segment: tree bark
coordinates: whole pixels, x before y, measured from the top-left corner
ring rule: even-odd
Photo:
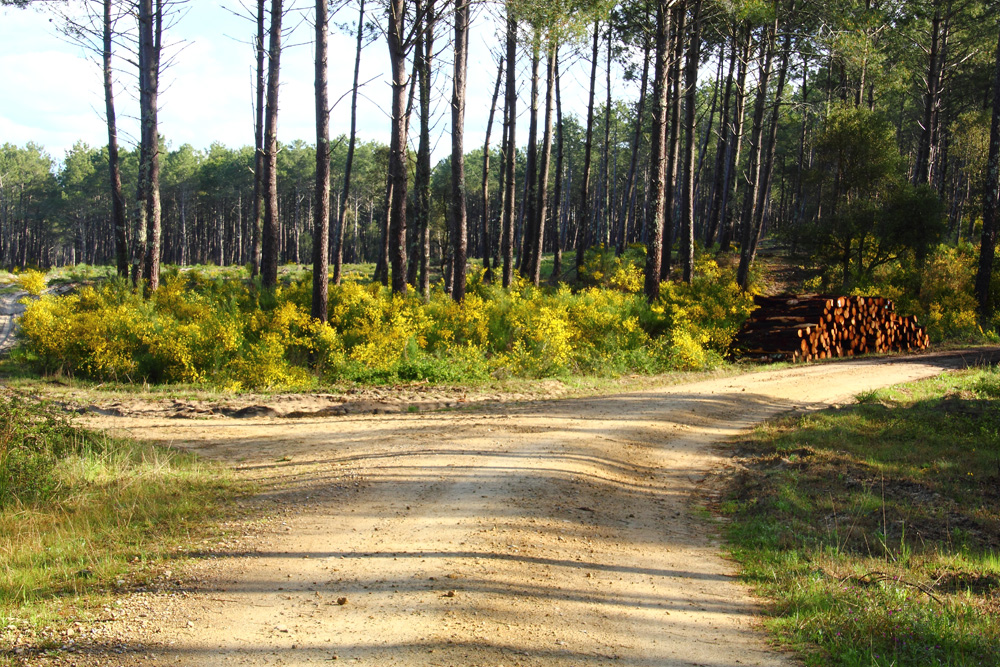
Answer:
[[[686,2],[673,5],[674,23],[671,42],[672,46],[670,59],[671,83],[670,112],[670,133],[668,138],[665,183],[665,196],[661,270],[660,277],[661,281],[669,278],[672,266],[673,234],[675,223],[675,212],[677,208],[677,185],[680,149],[681,99],[681,64],[684,48],[684,35],[687,15]]]
[[[328,316],[328,270],[329,248],[330,184],[329,106],[327,73],[328,29],[327,0],[316,0],[315,31],[316,41],[315,64],[315,101],[317,142],[316,147],[316,178],[314,216],[312,317],[326,323]]]
[[[468,45],[469,13],[469,0],[456,0],[454,19],[455,26],[453,91],[452,106],[452,159],[451,163],[452,177],[452,224],[453,266],[454,271],[452,297],[457,303],[464,300],[466,289],[467,259],[467,211],[464,154],[464,126]]]
[[[277,136],[278,102],[281,46],[282,0],[271,0],[270,19],[270,33],[268,55],[269,63],[268,67],[265,124],[263,186],[266,190],[262,236],[262,246],[261,275],[263,287],[273,289],[277,284],[280,243],[278,190],[277,185]]]
[[[527,277],[534,263],[533,258],[535,253],[534,242],[536,238],[537,212],[536,194],[537,190],[537,145],[539,60],[539,35],[536,31],[532,38],[530,104],[528,140],[525,167],[525,189],[524,196],[525,220],[522,233],[521,255],[518,268],[523,277]]]
[[[339,204],[338,219],[333,254],[334,267],[333,272],[333,283],[339,285],[342,279],[343,249],[347,211],[356,141],[357,109],[360,64],[363,41],[364,15],[364,0],[360,0],[358,25],[356,40],[356,50],[351,103],[351,121],[342,192]]]
[[[493,282],[493,268],[490,263],[493,251],[489,211],[489,184],[490,162],[490,141],[499,92],[504,70],[504,57],[500,56],[498,72],[490,109],[483,150],[482,183],[481,187],[482,199],[481,224],[483,241],[482,246],[484,271],[484,281]]]
[[[651,110],[653,115],[649,186],[652,209],[647,231],[647,250],[644,291],[648,301],[652,302],[659,298],[665,210],[665,144],[669,111],[667,107],[667,91],[669,86],[668,39],[670,12],[668,0],[658,0],[656,16],[655,59]]]
[[[695,209],[694,190],[696,175],[695,135],[696,127],[696,101],[698,68],[700,56],[700,40],[702,0],[695,0],[694,5],[685,72],[685,137],[683,186],[681,198],[682,218],[682,227],[680,248],[684,282],[691,284],[693,279],[694,259],[694,245]]]
[[[552,284],[558,284],[562,272],[563,246],[562,211],[564,144],[563,121],[561,100],[558,46],[555,53],[554,70],[557,132],[556,147],[557,156],[556,163],[555,188],[553,198],[552,230],[554,250],[553,270],[551,280]]]
[[[161,234],[161,210],[159,178],[160,174],[158,122],[158,87],[162,38],[163,9],[161,0],[156,0],[155,6],[152,0],[140,0],[139,11],[140,37],[140,50],[144,53],[139,62],[145,71],[144,83],[146,88],[140,91],[141,141],[146,147],[144,165],[146,234],[142,276],[150,292],[158,290]]]
[[[554,41],[548,46],[546,58],[546,91],[542,154],[539,170],[538,199],[535,229],[536,236],[533,242],[534,253],[533,258],[533,264],[530,268],[534,285],[538,286],[540,282],[540,275],[544,244],[544,233],[547,214],[548,183],[551,158],[554,84],[554,69],[557,47]]]
[[[593,135],[594,103],[599,43],[599,24],[595,22],[592,51],[585,146],[584,153],[584,160],[579,207],[578,237],[576,251],[576,267],[578,276],[583,265],[585,251],[590,247],[592,230],[590,194],[590,185]]]
[[[417,227],[418,243],[420,255],[419,262],[419,289],[425,301],[430,300],[430,231],[429,220],[431,200],[430,127],[431,83],[435,15],[434,0],[428,0],[425,8],[422,28],[417,34],[415,64],[418,77],[420,123],[415,181],[415,209],[414,221]]]
[[[632,144],[632,152],[620,214],[621,234],[618,241],[617,250],[619,254],[624,251],[625,246],[628,242],[629,231],[632,227],[634,209],[633,205],[636,182],[638,155],[642,136],[644,111],[648,81],[650,54],[650,43],[647,36],[644,46],[643,67],[641,78],[639,99],[637,103],[635,129]]]
[[[408,84],[406,67],[405,34],[405,0],[390,0],[387,4],[387,37],[392,79],[392,109],[388,176],[390,181],[390,199],[388,203],[388,223],[387,238],[391,268],[391,286],[394,293],[405,294],[407,290],[406,275],[407,263],[406,232],[407,180],[406,149],[407,145],[407,128],[406,97]]]
[[[984,328],[990,325],[993,308],[989,297],[997,234],[997,213],[1000,183],[1000,41],[998,41],[995,59],[991,129],[983,207],[983,225],[980,250],[980,256],[975,288],[980,318]]]
[[[711,207],[709,211],[706,232],[706,247],[711,247],[715,241],[723,206],[725,182],[725,167],[728,163],[728,154],[730,150],[730,134],[729,129],[734,73],[736,63],[737,51],[736,39],[733,39],[723,102],[719,130],[719,138],[714,169],[714,178]]]
[[[252,206],[253,224],[251,260],[251,277],[259,276],[262,248],[263,214],[263,179],[265,166],[264,135],[265,97],[266,80],[264,67],[265,55],[264,39],[265,35],[265,0],[257,0],[256,67],[255,106],[255,157],[253,202]]]
[[[103,51],[102,56],[108,136],[109,171],[117,271],[118,276],[124,278],[128,276],[128,235],[121,175],[113,85],[112,54],[112,15],[111,10],[112,0],[103,0]]]
[[[758,82],[758,87],[751,133],[750,158],[747,174],[748,187],[744,193],[740,232],[741,237],[740,260],[737,276],[737,281],[741,288],[747,289],[749,281],[751,239],[753,232],[753,221],[762,183],[761,162],[764,117],[768,87],[773,59],[774,45],[774,26],[767,28],[767,33],[760,47],[764,52]]]
[[[508,8],[506,42],[507,66],[505,88],[505,105],[507,121],[505,135],[506,151],[505,158],[505,182],[504,205],[502,224],[501,253],[503,257],[503,268],[502,285],[506,288],[511,285],[513,270],[514,224],[516,188],[515,177],[516,131],[516,104],[517,100],[516,83],[516,24]]]

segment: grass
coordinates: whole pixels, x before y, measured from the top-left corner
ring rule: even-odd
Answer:
[[[742,471],[733,477],[720,509],[732,520],[728,528],[732,551],[746,580],[771,601],[766,624],[782,640],[801,650],[810,665],[880,666],[931,665],[994,665],[1000,650],[1000,384],[998,371],[980,369],[947,374],[930,380],[859,395],[857,405],[787,419],[762,427],[741,446]]]
[[[5,392],[0,394],[0,643],[12,642],[11,629],[20,637],[34,637],[38,646],[46,630],[90,617],[117,592],[147,585],[162,576],[169,563],[192,552],[194,538],[205,534],[226,505],[225,499],[240,495],[242,489],[223,470],[176,451],[79,429],[58,409]]]

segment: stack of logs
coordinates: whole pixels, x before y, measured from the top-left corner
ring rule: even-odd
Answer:
[[[753,298],[758,306],[735,339],[733,347],[737,354],[744,357],[757,356],[775,360],[808,361],[870,353],[921,350],[928,348],[929,337],[913,316],[903,317],[896,315],[892,301],[879,297],[842,297],[815,295],[782,295]]]

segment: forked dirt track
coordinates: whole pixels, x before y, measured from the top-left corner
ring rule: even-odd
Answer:
[[[721,556],[718,529],[698,508],[711,498],[712,477],[726,461],[725,450],[715,445],[780,412],[818,408],[848,400],[861,391],[922,378],[977,362],[979,353],[950,353],[797,367],[621,395],[493,407],[476,411],[309,419],[204,420],[96,418],[96,422],[227,462],[260,485],[261,493],[250,502],[280,518],[246,534],[235,550],[198,560],[184,593],[132,593],[104,631],[107,643],[132,649],[121,656],[90,656],[95,663],[121,665],[298,665],[323,663],[422,666],[559,666],[790,665],[796,662],[770,646],[755,623],[755,602],[734,579],[733,565]]]

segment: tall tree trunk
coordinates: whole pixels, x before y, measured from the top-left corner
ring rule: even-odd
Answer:
[[[979,263],[975,286],[979,314],[984,327],[990,323],[993,309],[989,297],[997,234],[997,213],[1000,184],[1000,41],[998,41],[995,59],[991,129],[984,197],[983,220]]]
[[[749,256],[750,263],[754,261],[757,248],[763,226],[764,217],[769,207],[771,183],[782,99],[786,82],[791,48],[792,31],[786,31],[783,42],[782,53],[778,71],[778,80],[770,117],[768,134],[763,152],[761,167],[761,184],[754,213]],[[788,13],[794,12],[794,0],[791,1]]]
[[[327,73],[328,27],[327,0],[316,0],[315,31],[316,40],[315,63],[315,101],[317,142],[316,147],[316,175],[314,216],[312,317],[326,323],[328,316],[328,285],[330,186],[329,106]]]
[[[483,151],[482,182],[481,188],[482,198],[482,207],[481,216],[483,265],[485,270],[484,280],[490,283],[493,279],[493,267],[491,267],[492,249],[492,237],[490,227],[489,204],[490,143],[492,129],[500,87],[504,71],[504,57],[500,56],[498,72],[487,125]]]
[[[652,209],[647,231],[647,251],[644,292],[650,303],[659,297],[665,211],[665,144],[669,111],[667,107],[667,92],[669,84],[668,37],[670,18],[669,0],[657,0],[654,77],[651,109],[653,116],[649,186]]]
[[[264,38],[265,34],[265,0],[257,0],[257,34],[255,39],[256,61],[255,110],[255,150],[254,185],[252,209],[253,220],[251,260],[251,278],[260,274],[263,222],[263,182],[265,166],[264,133],[265,98],[266,79],[264,66],[265,56]]]
[[[360,64],[363,41],[364,17],[364,0],[359,1],[359,15],[356,39],[356,50],[351,102],[351,121],[342,192],[339,202],[338,220],[333,252],[333,260],[334,264],[333,275],[334,284],[339,285],[342,278],[343,250],[348,203],[356,141],[357,109]]]
[[[643,67],[641,78],[640,93],[636,111],[635,129],[632,144],[632,151],[620,213],[621,232],[617,246],[618,253],[622,253],[628,241],[629,231],[632,226],[634,194],[636,187],[637,163],[643,127],[643,116],[647,93],[650,55],[650,43],[647,36],[644,44]]]
[[[452,105],[452,158],[451,162],[452,180],[452,237],[454,264],[454,272],[452,296],[456,302],[463,302],[466,290],[467,256],[467,211],[464,154],[464,126],[468,45],[469,13],[469,0],[456,0],[454,19],[455,27],[453,92]]]
[[[601,233],[601,242],[606,249],[610,246],[611,236],[611,217],[610,212],[611,204],[611,122],[612,92],[611,87],[612,35],[611,26],[609,21],[607,36],[606,79],[606,102],[604,130],[604,144],[602,152],[602,183],[601,212],[599,218]]]
[[[503,269],[502,284],[505,288],[511,286],[513,266],[514,224],[516,188],[515,177],[516,137],[516,104],[517,100],[516,81],[516,24],[508,8],[506,42],[507,66],[505,88],[505,105],[507,122],[505,130],[505,143],[507,147],[505,155],[505,185],[501,239],[501,253],[503,257]]]
[[[544,244],[544,234],[547,212],[548,185],[552,143],[552,125],[554,84],[555,80],[554,70],[557,48],[554,40],[548,45],[546,59],[546,84],[545,109],[542,152],[539,170],[538,199],[535,229],[536,236],[532,244],[534,249],[533,264],[530,268],[534,285],[538,286],[540,282],[540,275]]]
[[[663,234],[661,269],[660,280],[668,280],[672,265],[673,234],[677,204],[677,186],[680,148],[681,100],[681,62],[683,55],[687,10],[686,1],[673,5],[674,25],[670,60],[671,82],[670,115],[670,133],[667,139],[667,159],[665,181],[665,216]]]
[[[744,289],[748,288],[753,221],[762,183],[761,162],[764,117],[768,87],[773,59],[774,45],[774,26],[770,26],[760,46],[763,52],[761,68],[758,79],[758,87],[751,133],[750,158],[747,173],[747,188],[744,194],[740,225],[741,244],[740,251],[740,261],[737,276],[737,283]]]
[[[940,95],[939,85],[941,77],[941,38],[943,18],[941,7],[942,0],[934,0],[934,15],[931,22],[931,43],[928,52],[928,65],[926,79],[926,88],[923,95],[923,105],[921,127],[917,156],[912,181],[917,185],[929,183],[931,169],[933,140]]]
[[[390,192],[387,241],[389,248],[389,261],[391,265],[391,286],[394,293],[405,294],[407,290],[406,276],[407,262],[406,235],[407,175],[406,153],[407,147],[407,129],[406,98],[408,84],[406,67],[405,36],[405,0],[390,0],[387,4],[387,37],[392,79],[392,107],[389,164],[388,174],[391,185]]]
[[[128,276],[128,253],[127,224],[125,214],[125,204],[121,179],[116,117],[113,88],[112,51],[112,15],[111,10],[112,0],[103,0],[103,51],[102,56],[108,137],[109,171],[117,271],[118,276],[124,278]]]
[[[722,217],[722,229],[720,241],[720,252],[728,252],[735,230],[735,205],[739,192],[739,180],[736,176],[741,159],[744,141],[747,94],[746,83],[752,42],[750,29],[746,27],[743,31],[742,49],[737,68],[738,72],[737,76],[735,110],[726,168],[724,196],[721,213]]]
[[[270,31],[268,55],[269,63],[268,67],[265,124],[263,186],[266,190],[262,236],[262,248],[261,273],[262,285],[266,288],[273,289],[277,284],[280,245],[279,210],[277,179],[277,136],[278,102],[281,46],[282,0],[271,0],[270,19]]]
[[[554,248],[553,270],[551,280],[552,284],[558,284],[562,272],[563,250],[563,239],[562,210],[564,143],[563,121],[561,101],[558,46],[557,45],[554,66],[557,134],[556,147],[557,154],[556,161],[555,191],[553,197],[552,231]]]
[[[696,134],[696,101],[698,68],[700,56],[700,40],[702,0],[694,0],[685,74],[685,134],[683,186],[681,199],[682,217],[682,226],[680,250],[682,255],[683,280],[690,285],[693,279],[694,257],[694,245],[695,209],[694,190],[696,174],[695,144]]]
[[[156,0],[155,6],[152,0],[140,0],[139,13],[140,35],[140,49],[145,55],[139,60],[145,71],[145,90],[140,92],[141,112],[141,141],[146,145],[145,176],[145,196],[146,234],[143,267],[143,277],[149,291],[155,291],[159,284],[159,264],[161,233],[161,211],[159,178],[158,91],[163,15],[162,0]]]
[[[537,208],[536,194],[537,190],[537,136],[538,114],[538,87],[540,54],[539,35],[537,31],[532,36],[530,104],[529,121],[529,132],[525,168],[525,186],[524,197],[525,219],[522,229],[522,249],[518,268],[523,277],[527,277],[533,267],[533,258],[535,253],[534,242],[536,240]]]
[[[722,211],[725,183],[725,166],[728,162],[727,158],[730,148],[730,134],[729,129],[734,73],[737,54],[737,41],[734,37],[732,42],[729,66],[723,101],[719,130],[719,138],[714,169],[714,180],[712,192],[712,200],[706,228],[706,248],[714,244]]]
[[[431,85],[435,14],[434,0],[428,0],[425,10],[422,29],[417,33],[415,64],[418,76],[420,123],[416,171],[415,176],[415,212],[414,219],[417,229],[419,252],[419,288],[425,301],[430,300],[430,230],[429,221],[431,201],[430,126]]]
[[[595,21],[592,52],[588,105],[584,160],[579,207],[578,237],[576,251],[576,266],[578,279],[584,260],[584,252],[591,246],[592,223],[591,216],[590,185],[592,154],[594,110],[594,102],[599,43],[599,24]]]

